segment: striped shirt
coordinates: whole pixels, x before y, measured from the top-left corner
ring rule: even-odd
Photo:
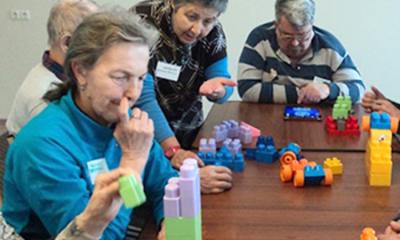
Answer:
[[[338,95],[350,95],[353,103],[359,102],[365,90],[365,88],[360,75],[350,56],[336,37],[330,33],[320,28],[313,26],[313,30],[315,34],[310,46],[311,50],[298,64],[292,65],[290,60],[280,49],[277,40],[274,22],[270,22],[257,27],[250,33],[240,57],[238,69],[238,87],[239,93],[243,101],[267,103],[297,103],[298,93],[301,87],[313,82],[324,83],[330,87],[330,93],[326,101],[334,101]]]

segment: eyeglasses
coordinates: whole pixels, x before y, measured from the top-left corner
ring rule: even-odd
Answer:
[[[288,34],[284,32],[278,27],[277,29],[279,34],[280,39],[281,39],[284,41],[291,41],[295,40],[302,43],[309,41],[313,36],[314,34],[312,33],[314,33],[312,29],[305,33],[297,35],[289,34]]]

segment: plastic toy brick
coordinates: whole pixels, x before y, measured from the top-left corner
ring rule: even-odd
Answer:
[[[146,197],[142,186],[133,175],[128,175],[130,176],[123,176],[119,178],[119,192],[126,208],[131,208],[136,207],[142,204],[146,201]]]
[[[239,133],[239,138],[243,144],[251,144],[253,140],[253,137],[251,128],[247,126],[240,126]]]
[[[275,147],[273,139],[271,136],[259,136],[256,144],[256,148],[248,148],[246,151],[246,158],[255,160],[258,162],[267,163],[271,163],[275,161],[279,156],[279,154],[276,148]]]
[[[306,166],[305,166],[303,170],[297,170],[294,177],[294,186],[297,187],[309,186],[320,185],[330,186],[333,182],[333,175],[331,170],[327,168],[324,168],[320,165],[312,166],[308,165]]]
[[[228,133],[227,137],[232,138],[237,138],[239,135],[239,123],[237,121],[233,120],[226,120],[221,123],[223,124],[227,127],[228,131]]]
[[[337,123],[343,121],[342,119],[335,120],[332,116],[328,116],[325,121],[325,125],[327,132],[331,135],[359,135],[360,131],[357,118],[354,116],[350,116],[346,119],[345,120],[344,125],[344,129],[341,129],[340,125]]]
[[[280,173],[280,178],[282,182],[287,182],[292,181],[295,175],[296,171],[301,170],[303,170],[305,166],[310,165],[310,166],[314,166],[317,164],[314,162],[308,162],[308,160],[306,159],[303,159],[299,160],[294,160],[289,164],[281,164]]]
[[[201,208],[200,185],[199,171],[196,159],[186,159],[180,169],[180,178],[171,178],[165,188],[165,192],[163,200],[164,204],[164,213],[165,219],[164,219],[166,230],[166,240],[179,240],[183,239],[192,240],[202,240],[201,225]]]
[[[333,174],[335,175],[339,175],[343,174],[343,165],[341,161],[338,158],[334,157],[332,158],[327,158],[324,162],[324,168],[328,168],[331,169]]]
[[[245,167],[245,163],[243,154],[240,152],[236,153],[234,156],[226,146],[222,146],[220,150],[215,154],[211,153],[207,153],[199,152],[197,153],[198,155],[203,161],[206,165],[212,165],[223,166],[227,167],[236,172],[241,172],[243,171]]]
[[[364,130],[369,132],[369,136],[366,149],[365,161],[366,167],[366,171],[369,183],[372,186],[390,186],[391,182],[392,168],[391,153],[392,133],[396,133],[398,126],[398,119],[391,117],[386,113],[381,114],[374,112],[368,116],[364,116],[362,120],[362,126]]]
[[[217,145],[216,147],[216,142],[215,138],[208,138],[210,139],[205,138],[201,138],[200,141],[199,147],[199,151],[206,153],[210,152],[215,153],[216,153]]]
[[[213,134],[214,140],[215,138],[216,142],[220,142],[226,139],[228,135],[228,130],[226,126],[224,125],[216,125],[218,126],[214,126]]]
[[[281,164],[289,164],[294,160],[298,160],[302,158],[300,154],[301,154],[301,149],[299,145],[295,143],[289,143],[286,147],[282,148],[279,152],[279,155]]]
[[[390,130],[393,132],[391,133],[396,133],[398,126],[398,122],[399,122],[398,118],[392,117],[387,113],[384,112],[380,114],[376,112],[372,112],[369,116],[363,116],[362,122],[363,130],[367,131],[370,129],[385,129]]]
[[[352,104],[350,96],[338,96],[333,107],[332,112],[332,116],[335,120],[340,119],[347,119],[351,111]]]
[[[237,154],[242,152],[242,145],[239,139],[235,139],[227,138],[223,143],[223,144],[231,153],[231,154],[235,156]]]
[[[260,129],[257,128],[247,123],[242,121],[240,125],[243,126],[249,127],[250,128],[252,132],[252,136],[253,138],[258,137],[262,134],[261,133]]]
[[[377,240],[376,233],[374,229],[369,227],[367,227],[363,229],[361,234],[360,236],[360,240]]]

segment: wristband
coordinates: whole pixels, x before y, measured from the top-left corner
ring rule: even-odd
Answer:
[[[181,149],[181,147],[179,146],[172,146],[174,147],[169,147],[168,149],[164,151],[165,156],[170,159],[172,158],[175,153]]]
[[[121,197],[122,197],[124,204],[126,208],[131,208],[136,207],[140,205],[146,201],[146,197],[144,192],[143,189],[143,185],[139,182],[138,181],[134,175],[129,175],[127,176],[123,176],[119,178],[119,192]]]

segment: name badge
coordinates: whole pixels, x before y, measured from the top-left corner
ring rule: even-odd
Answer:
[[[157,77],[173,81],[177,81],[179,77],[180,73],[181,67],[177,65],[170,64],[163,62],[159,61],[157,64],[155,73],[156,77]]]
[[[102,158],[93,160],[87,162],[89,174],[91,179],[92,184],[96,183],[95,182],[95,180],[98,174],[104,173],[109,171],[105,158]]]

